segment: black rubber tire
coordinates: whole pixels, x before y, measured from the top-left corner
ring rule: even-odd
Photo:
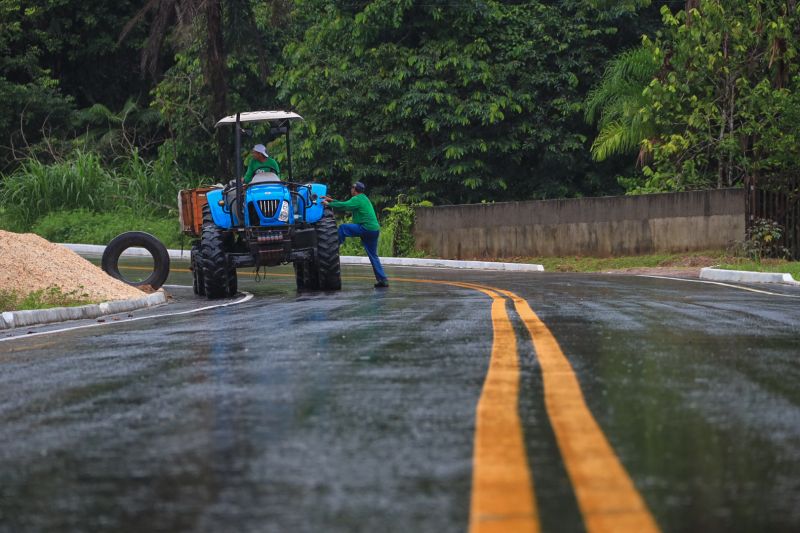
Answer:
[[[193,291],[195,295],[201,296],[205,296],[205,289],[203,269],[200,263],[200,249],[199,242],[198,242],[192,246],[190,254],[190,270],[192,270],[193,278]]]
[[[237,273],[235,268],[229,268],[228,273],[228,283],[229,295],[232,296],[236,295],[238,291],[238,278]]]
[[[128,284],[137,287],[147,285],[157,290],[164,284],[168,277],[170,269],[170,261],[169,254],[164,244],[154,236],[144,232],[132,231],[120,234],[109,242],[104,251],[101,262],[101,267],[107,274]],[[137,282],[126,280],[121,274],[118,267],[119,259],[123,252],[132,247],[138,247],[145,248],[151,254],[153,261],[153,272],[144,280]]]
[[[336,223],[332,209],[326,209],[322,218],[315,226],[317,235],[317,259],[316,264],[318,271],[319,288],[327,291],[341,290],[341,273],[339,249],[338,234]]]
[[[297,290],[301,290],[305,289],[305,284],[303,264],[302,262],[294,262],[293,267],[295,274],[296,282],[296,286]]]
[[[236,294],[230,290],[235,289],[236,269],[229,266],[226,254],[232,243],[232,234],[220,228],[213,223],[210,212],[210,208],[206,204],[203,208],[204,223],[201,236],[199,262],[203,271],[205,294],[210,299],[224,298]]]
[[[293,264],[296,277],[296,285],[298,290],[319,290],[319,282],[318,275],[311,261],[298,261]]]

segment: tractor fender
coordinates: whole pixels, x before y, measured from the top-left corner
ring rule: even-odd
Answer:
[[[208,192],[206,196],[214,224],[221,228],[228,229],[232,228],[232,218],[231,214],[223,210],[223,207],[218,204],[223,198],[223,189],[215,189]]]
[[[120,234],[109,242],[104,251],[101,262],[102,269],[111,276],[135,287],[149,286],[156,290],[162,286],[169,275],[170,265],[169,254],[164,244],[154,236],[144,232],[133,231]],[[138,282],[133,282],[126,279],[121,275],[118,265],[119,259],[123,252],[132,247],[139,247],[144,248],[151,254],[153,261],[153,271],[145,280]]]
[[[311,194],[317,196],[316,203],[312,204],[306,211],[306,222],[311,223],[315,223],[321,220],[324,214],[324,207],[322,203],[323,197],[327,195],[327,186],[323,184],[313,183],[311,186]]]

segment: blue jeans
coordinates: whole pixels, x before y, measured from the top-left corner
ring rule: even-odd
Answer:
[[[386,275],[383,269],[378,256],[377,250],[379,235],[380,231],[373,231],[364,229],[362,225],[350,223],[348,224],[341,224],[338,228],[338,233],[339,243],[342,244],[347,237],[360,237],[365,250],[371,263],[377,281],[387,281]]]

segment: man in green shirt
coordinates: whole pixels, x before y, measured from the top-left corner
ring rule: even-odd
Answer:
[[[380,228],[373,205],[364,193],[365,185],[361,182],[357,182],[351,186],[351,198],[346,201],[337,201],[329,196],[324,196],[324,204],[336,209],[352,212],[353,216],[352,223],[342,224],[338,227],[339,243],[343,243],[346,237],[360,237],[370,261],[377,281],[374,286],[378,288],[388,287],[388,280],[378,257],[377,250]]]
[[[265,172],[271,172],[280,177],[280,171],[278,163],[272,158],[268,154],[264,145],[262,144],[258,144],[253,147],[252,156],[250,160],[246,171],[243,178],[244,184],[249,184],[252,180],[255,174],[260,171]]]

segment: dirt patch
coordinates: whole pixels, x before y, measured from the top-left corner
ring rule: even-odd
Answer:
[[[700,268],[713,266],[720,263],[720,257],[700,256],[686,256],[677,258],[673,260],[668,260],[659,264],[659,267],[698,267]]]
[[[50,242],[34,234],[20,234],[0,230],[0,291],[13,291],[22,295],[56,285],[66,292],[78,291],[79,295],[86,294],[88,299],[96,301],[109,301],[144,297],[145,293],[108,275],[99,268],[67,248]]]
[[[638,267],[636,268],[629,268],[604,271],[603,273],[610,274],[643,275],[649,275],[673,277],[686,278],[699,278],[701,267]]]
[[[701,268],[713,266],[720,263],[720,258],[716,257],[700,255],[691,255],[679,257],[661,262],[658,267],[637,267],[605,271],[605,273],[616,274],[655,275],[662,276],[688,278],[699,278]]]

